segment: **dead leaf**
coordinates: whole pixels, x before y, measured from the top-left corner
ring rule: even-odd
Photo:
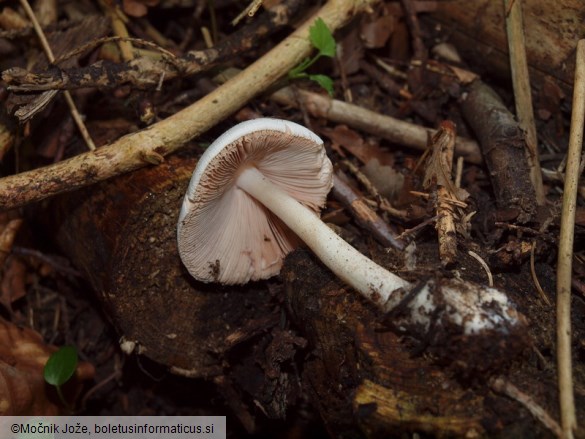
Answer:
[[[457,67],[449,65],[448,67],[455,75],[461,84],[468,84],[474,81],[479,78],[479,77],[480,76],[473,72]]]
[[[371,183],[375,186],[379,193],[390,200],[394,199],[401,190],[404,184],[404,175],[396,171],[392,166],[382,166],[377,158],[373,158],[362,168],[362,172],[367,176]]]
[[[156,6],[159,2],[159,0],[123,0],[122,8],[127,15],[134,17],[141,17],[145,16],[148,12],[148,7]]]
[[[46,385],[43,375],[44,366],[49,357],[58,348],[44,343],[40,334],[29,328],[20,328],[4,319],[0,319],[0,416],[21,416],[25,415],[44,416],[57,415],[64,411],[52,396],[50,387]],[[83,382],[92,379],[95,373],[94,367],[89,363],[80,361],[75,376],[64,387],[65,394],[72,401],[81,391]]]
[[[13,257],[6,263],[0,285],[0,303],[8,310],[12,310],[12,303],[13,303],[26,295],[26,266],[19,258]]]
[[[332,141],[334,145],[339,145],[346,151],[353,155],[364,164],[366,164],[375,158],[381,165],[392,166],[394,161],[392,153],[382,150],[378,144],[371,144],[365,141],[363,137],[358,132],[351,129],[345,125],[338,125],[334,129],[324,128],[320,131]]]
[[[396,20],[394,16],[390,15],[384,15],[371,22],[364,23],[361,27],[361,35],[365,48],[379,48],[384,47],[395,29]]]

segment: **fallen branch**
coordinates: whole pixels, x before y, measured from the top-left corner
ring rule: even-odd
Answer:
[[[429,136],[435,134],[437,131],[397,119],[351,104],[338,100],[332,99],[327,96],[299,89],[297,94],[289,88],[284,88],[273,94],[271,99],[281,104],[295,106],[302,106],[311,114],[316,117],[322,117],[334,122],[343,124],[383,138],[394,143],[420,150],[426,149]],[[477,143],[468,139],[457,137],[455,145],[456,154],[462,156],[470,163],[479,164],[484,162]]]
[[[523,133],[514,117],[508,110],[499,97],[491,88],[480,80],[476,80],[470,85],[467,97],[461,104],[463,115],[477,136],[482,149],[489,172],[497,206],[501,212],[505,213],[507,218],[523,223],[531,220],[536,211],[536,195],[529,176],[530,172],[525,153],[525,141]]]
[[[165,156],[180,149],[185,143],[203,133],[238,109],[284,75],[310,53],[311,46],[308,40],[308,29],[318,17],[322,18],[331,30],[338,29],[354,16],[375,4],[378,0],[331,0],[302,26],[269,52],[242,72],[195,103],[164,120],[153,125],[146,129],[123,137],[111,144],[44,168],[40,168],[0,179],[0,205],[3,210],[20,206],[95,183],[139,168],[149,164],[162,162]]]

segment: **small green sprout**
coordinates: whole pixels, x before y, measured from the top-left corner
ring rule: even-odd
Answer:
[[[64,397],[61,386],[65,384],[74,374],[76,370],[78,362],[78,357],[76,348],[72,346],[64,346],[52,354],[47,361],[44,368],[44,379],[49,384],[55,386],[58,395],[63,404],[67,407],[70,407]]]
[[[315,74],[309,74],[304,72],[319,59],[324,56],[334,58],[336,51],[336,43],[330,30],[322,19],[318,18],[309,30],[309,39],[311,43],[319,52],[312,58],[307,58],[289,72],[288,77],[292,79],[307,78],[318,83],[322,87],[333,97],[333,80],[329,77],[325,75]]]

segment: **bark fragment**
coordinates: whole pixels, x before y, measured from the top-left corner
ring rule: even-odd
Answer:
[[[524,135],[513,115],[507,109],[499,97],[491,88],[481,81],[476,81],[470,86],[468,97],[461,103],[464,116],[478,137],[490,175],[496,201],[500,216],[507,219],[514,219],[521,223],[525,223],[531,220],[536,212],[536,195],[530,179],[530,171],[524,150],[525,140]]]

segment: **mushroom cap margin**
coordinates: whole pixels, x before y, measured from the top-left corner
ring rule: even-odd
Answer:
[[[274,184],[317,214],[325,203],[326,197],[332,186],[332,165],[325,153],[322,140],[308,129],[293,122],[268,118],[261,118],[240,123],[224,133],[201,156],[188,187],[180,213],[177,234],[179,252],[186,267],[193,277],[204,282],[220,282],[226,284],[241,284],[253,280],[265,279],[279,273],[285,255],[297,246],[298,238],[275,215],[249,195],[237,187],[236,180],[240,170],[253,166]]]

